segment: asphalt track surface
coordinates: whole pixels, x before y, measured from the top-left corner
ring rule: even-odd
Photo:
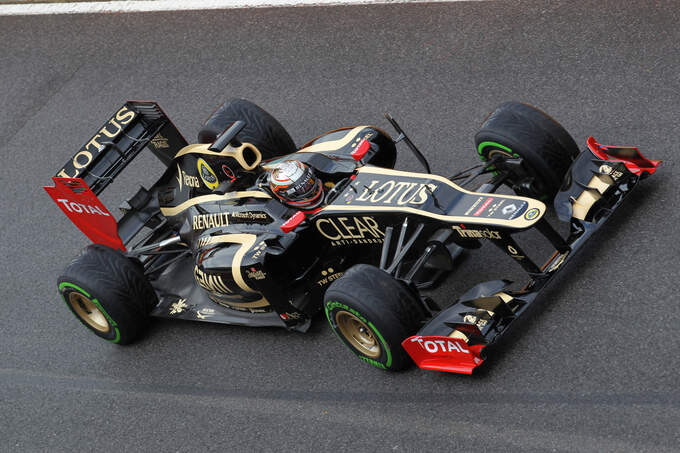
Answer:
[[[2,232],[0,271],[4,296],[0,304],[0,451],[436,451],[679,451],[680,435],[678,268],[680,201],[674,178],[680,87],[680,8],[676,2],[598,1],[559,2],[537,1],[365,6],[48,17],[0,17],[0,132]],[[388,128],[381,114],[389,109],[428,155],[435,170],[444,174],[477,163],[471,140],[479,124],[494,107],[509,98],[539,105],[560,121],[581,145],[591,133],[603,144],[636,144],[648,157],[667,161],[653,178],[644,181],[620,211],[550,287],[540,308],[473,377],[416,370],[390,375],[353,358],[319,316],[308,334],[165,320],[154,321],[148,333],[135,344],[124,348],[101,341],[80,326],[57,296],[55,279],[68,260],[87,243],[40,188],[126,98],[157,100],[187,137],[194,137],[201,122],[223,98],[239,95],[259,103],[279,118],[299,144],[324,131],[344,125],[372,123]],[[445,305],[477,282],[504,277],[523,278],[509,258],[487,245],[467,257],[450,281],[433,294]],[[105,192],[102,200],[112,209],[160,167],[146,156]],[[417,171],[418,163],[404,150],[398,167]]]

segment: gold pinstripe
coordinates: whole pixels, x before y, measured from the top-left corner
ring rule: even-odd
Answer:
[[[262,191],[240,191],[238,192],[227,193],[222,195],[207,195],[195,197],[188,200],[175,207],[170,207],[160,208],[161,212],[164,216],[175,216],[192,206],[202,203],[214,201],[224,201],[232,199],[247,198],[247,197],[267,199],[271,199],[271,196]]]

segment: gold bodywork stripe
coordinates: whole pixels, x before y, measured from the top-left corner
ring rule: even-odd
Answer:
[[[343,138],[336,140],[319,143],[315,144],[299,150],[297,153],[314,152],[334,151],[339,149],[343,147],[352,142],[361,131],[371,126],[359,126],[350,130]]]
[[[175,207],[160,208],[161,212],[164,216],[175,216],[194,205],[207,202],[216,201],[224,201],[232,199],[246,198],[250,197],[254,198],[271,199],[271,196],[261,191],[241,191],[237,192],[234,192],[221,195],[216,194],[214,195],[207,195],[195,197],[188,200]]]
[[[241,269],[241,264],[244,256],[252,247],[255,243],[257,238],[256,234],[225,234],[211,237],[206,244],[229,243],[241,244],[241,246],[234,256],[232,263],[232,276],[237,285],[243,290],[248,292],[259,293],[259,292],[249,287],[242,276]],[[266,307],[271,304],[263,297],[256,301],[245,303],[241,303],[223,302],[237,307],[250,308]]]
[[[208,149],[212,144],[194,144],[186,146],[179,151],[174,157],[177,158],[189,154],[197,154],[222,157],[233,157],[244,169],[248,171],[252,170],[260,163],[262,158],[261,153],[257,147],[249,143],[243,143],[240,147],[235,148],[228,144],[221,152],[212,151]],[[249,149],[254,153],[256,157],[253,164],[248,165],[243,157],[243,152],[245,149]]]

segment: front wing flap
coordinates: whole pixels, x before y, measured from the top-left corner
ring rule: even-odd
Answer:
[[[472,374],[473,370],[483,362],[481,354],[484,345],[468,345],[464,340],[442,336],[412,336],[401,342],[403,347],[419,368],[433,370],[466,374]]]

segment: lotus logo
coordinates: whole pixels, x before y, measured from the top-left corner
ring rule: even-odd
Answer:
[[[218,180],[216,175],[205,160],[199,158],[197,162],[197,166],[199,174],[201,179],[207,187],[213,190],[218,187]]]
[[[610,174],[612,171],[613,170],[611,166],[604,164],[599,167],[599,172],[603,174]]]
[[[524,215],[524,218],[527,220],[532,220],[538,217],[540,213],[540,210],[536,208],[531,208],[533,209],[529,209]]]

